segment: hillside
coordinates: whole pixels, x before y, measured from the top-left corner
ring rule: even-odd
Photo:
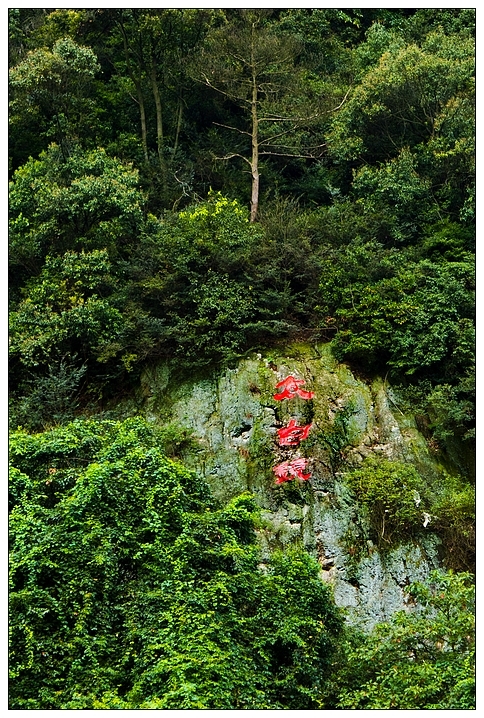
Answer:
[[[11,662],[10,709],[474,709],[475,437],[475,11],[471,9],[21,9],[9,9],[10,116],[9,163]]]

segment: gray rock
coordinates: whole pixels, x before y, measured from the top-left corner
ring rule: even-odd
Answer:
[[[321,565],[321,577],[332,584],[336,603],[347,609],[348,620],[370,627],[406,607],[404,589],[410,582],[423,579],[438,564],[438,539],[430,530],[419,543],[411,542],[380,552],[368,538],[368,526],[365,516],[359,515],[343,480],[344,471],[359,464],[372,453],[391,459],[413,463],[425,478],[436,480],[443,470],[417,428],[414,417],[402,412],[393,389],[379,379],[369,384],[354,376],[348,367],[335,361],[327,345],[294,344],[281,351],[255,355],[240,361],[237,366],[199,381],[185,381],[172,388],[169,364],[161,364],[142,376],[138,407],[151,420],[174,421],[193,430],[198,450],[187,452],[183,461],[207,480],[215,496],[223,502],[247,490],[255,494],[267,527],[259,532],[262,566],[275,547],[301,541]],[[313,477],[307,482],[296,481],[275,486],[273,465],[297,456],[309,458]],[[276,383],[290,374],[305,380],[307,389],[316,392],[311,403],[298,398],[278,402],[273,399]],[[313,423],[309,438],[296,448],[278,446],[276,430],[292,417],[303,423]]]

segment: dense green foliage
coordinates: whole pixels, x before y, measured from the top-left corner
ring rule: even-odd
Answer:
[[[341,659],[333,688],[325,707],[344,709],[470,710],[475,708],[475,591],[472,574],[446,574],[434,571],[426,584],[416,583],[407,588],[407,597],[412,610],[396,613],[389,623],[378,624],[370,634],[361,634],[351,629],[346,632],[346,645],[341,647]]]
[[[423,529],[428,526],[437,531],[442,538],[442,551],[447,568],[459,571],[475,571],[475,533],[476,519],[474,486],[460,477],[451,476],[443,472],[437,481],[430,482],[420,474],[412,464],[369,456],[359,468],[345,473],[344,479],[358,505],[359,531],[366,523],[369,527],[368,536],[360,536],[360,546],[368,539],[382,551],[410,538],[416,538],[423,533]]]
[[[369,365],[382,365],[382,357],[391,371],[407,375],[424,373],[442,381],[447,376],[462,375],[472,366],[475,341],[473,315],[474,264],[469,254],[460,261],[435,262],[429,259],[414,261],[399,250],[386,251],[372,243],[353,244],[342,252],[333,252],[332,261],[333,272],[325,275],[321,286],[326,303],[325,310],[336,318],[340,327],[335,343],[336,355],[365,361]]]
[[[325,685],[340,620],[311,560],[299,553],[276,556],[261,572],[254,538],[259,519],[252,499],[244,496],[225,508],[215,506],[205,487],[173,459],[191,437],[174,424],[157,433],[138,420],[122,424],[88,420],[136,387],[142,371],[160,358],[173,360],[182,373],[231,363],[250,351],[294,337],[331,341],[332,353],[366,375],[389,377],[401,409],[413,413],[432,450],[461,473],[429,487],[412,467],[396,462],[367,462],[345,477],[353,496],[369,519],[374,542],[390,545],[420,530],[425,512],[443,539],[446,568],[472,571],[475,535],[472,453],[474,438],[475,172],[474,9],[17,9],[9,9],[10,120],[9,267],[12,560],[12,707],[17,709],[122,708],[314,708],[320,705],[343,708],[469,708],[468,581],[459,575],[435,578],[444,595],[460,601],[456,624],[464,632],[452,648],[436,591],[413,586],[411,593],[425,608],[399,617],[367,638],[349,638],[340,657],[340,685]],[[335,453],[342,449],[338,425],[326,439]]]
[[[417,609],[399,614],[367,635],[344,626],[326,585],[319,580],[317,562],[296,549],[275,555],[261,567],[256,532],[260,525],[257,506],[248,493],[222,507],[215,504],[206,485],[164,453],[173,441],[173,430],[157,430],[135,417],[124,422],[79,420],[39,434],[16,432],[11,435],[10,501],[11,519],[10,615],[11,643],[11,708],[16,709],[211,709],[402,708],[470,708],[473,700],[473,589],[469,574],[434,574],[428,585],[412,585],[408,592]],[[394,483],[399,483],[404,467],[394,466]]]
[[[373,532],[372,539],[378,544],[385,542],[390,543],[403,536],[407,537],[421,522],[422,512],[426,506],[420,506],[421,500],[419,489],[422,490],[421,479],[413,465],[379,459],[375,457],[367,460],[362,468],[354,470],[346,475],[346,479],[356,498],[369,513],[370,524]]]
[[[243,495],[221,508],[215,505],[206,486],[180,464],[165,457],[159,447],[165,438],[139,418],[120,422],[78,421],[37,435],[20,432],[12,434],[10,489],[11,511],[11,709],[167,708],[246,709],[315,708],[342,623],[327,586],[318,579],[318,564],[298,550],[275,556],[261,571],[256,533],[258,510],[251,495]]]
[[[438,405],[434,438],[441,442],[449,431],[472,437],[473,310],[474,85],[473,11],[393,10],[40,10],[10,10],[11,150],[10,231],[13,422],[40,428],[43,418],[22,410],[69,354],[73,403],[90,405],[123,379],[127,384],[152,357],[173,356],[189,366],[228,361],[259,345],[300,331],[334,339],[334,352],[370,371],[389,372],[393,380],[420,387],[423,415]],[[250,202],[254,213],[254,183],[257,179],[257,222],[248,223]],[[92,266],[73,275],[74,256]],[[236,47],[253,44],[254,58]],[[83,366],[83,390],[74,378]]]

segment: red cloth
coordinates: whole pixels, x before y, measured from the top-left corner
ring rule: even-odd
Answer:
[[[276,384],[276,388],[283,388],[282,392],[275,394],[273,398],[276,400],[289,399],[298,396],[304,399],[310,399],[314,397],[314,392],[309,392],[299,388],[306,383],[304,380],[296,379],[291,375]]]
[[[308,480],[312,474],[308,473],[304,473],[308,462],[308,460],[304,458],[299,458],[284,462],[277,466],[273,467],[273,470],[277,477],[276,484],[281,484],[287,481],[297,478],[304,480]]]
[[[291,419],[287,426],[277,430],[279,437],[279,444],[282,446],[297,446],[301,440],[306,439],[308,435],[312,425],[298,426],[295,419]]]

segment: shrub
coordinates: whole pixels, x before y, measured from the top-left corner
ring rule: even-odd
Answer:
[[[73,358],[62,357],[58,363],[49,365],[47,375],[41,376],[31,375],[23,384],[23,389],[27,391],[19,400],[13,403],[9,418],[11,427],[21,426],[29,430],[37,430],[73,419],[79,406],[79,395],[82,387],[81,383],[88,367],[84,364],[79,366]]]
[[[377,243],[363,243],[355,241],[342,252],[332,254],[324,264],[320,288],[321,298],[320,312],[328,315],[332,327],[339,329],[332,346],[337,358],[354,360],[367,367],[381,369],[386,365],[394,376],[431,376],[433,380],[445,381],[449,375],[462,376],[472,366],[475,340],[474,329],[474,264],[469,254],[462,262],[434,263],[428,260],[416,261],[411,252],[398,254],[392,250],[385,250]]]
[[[442,546],[446,568],[458,571],[475,571],[476,533],[476,519],[475,508],[476,502],[475,487],[456,477],[446,477],[441,494],[435,498],[431,508],[433,529],[442,537]]]
[[[273,557],[261,570],[256,534],[258,511],[254,498],[247,494],[217,508],[205,484],[179,463],[166,458],[158,447],[162,435],[140,418],[119,421],[79,421],[35,435],[15,431],[11,437],[11,540],[10,605],[11,617],[10,708],[15,710],[124,709],[309,709],[317,707],[317,697],[328,671],[342,621],[327,585],[320,581],[318,563],[297,549]]]
[[[219,193],[212,192],[206,201],[190,207],[177,214],[169,215],[162,221],[149,224],[136,253],[135,260],[129,269],[132,279],[129,292],[134,302],[141,303],[142,309],[163,323],[158,339],[161,351],[167,354],[176,355],[179,362],[192,366],[229,360],[272,335],[281,335],[290,325],[284,321],[283,307],[275,306],[270,294],[260,290],[254,265],[259,259],[259,252],[263,237],[260,227],[249,223],[248,213],[234,200],[230,200]]]
[[[359,502],[365,509],[368,514],[373,538],[378,545],[390,544],[403,538],[421,526],[424,507],[419,491],[422,491],[423,481],[414,467],[408,464],[371,457],[364,462],[362,467],[345,474],[345,480]]]
[[[348,629],[345,643],[341,643],[340,664],[334,678],[333,691],[322,704],[326,708],[366,710],[399,709],[468,710],[475,709],[475,590],[472,574],[434,571],[425,583],[415,583],[407,588],[408,600],[414,605],[409,611],[397,612],[388,623],[379,624],[368,634],[363,634],[354,629]]]

